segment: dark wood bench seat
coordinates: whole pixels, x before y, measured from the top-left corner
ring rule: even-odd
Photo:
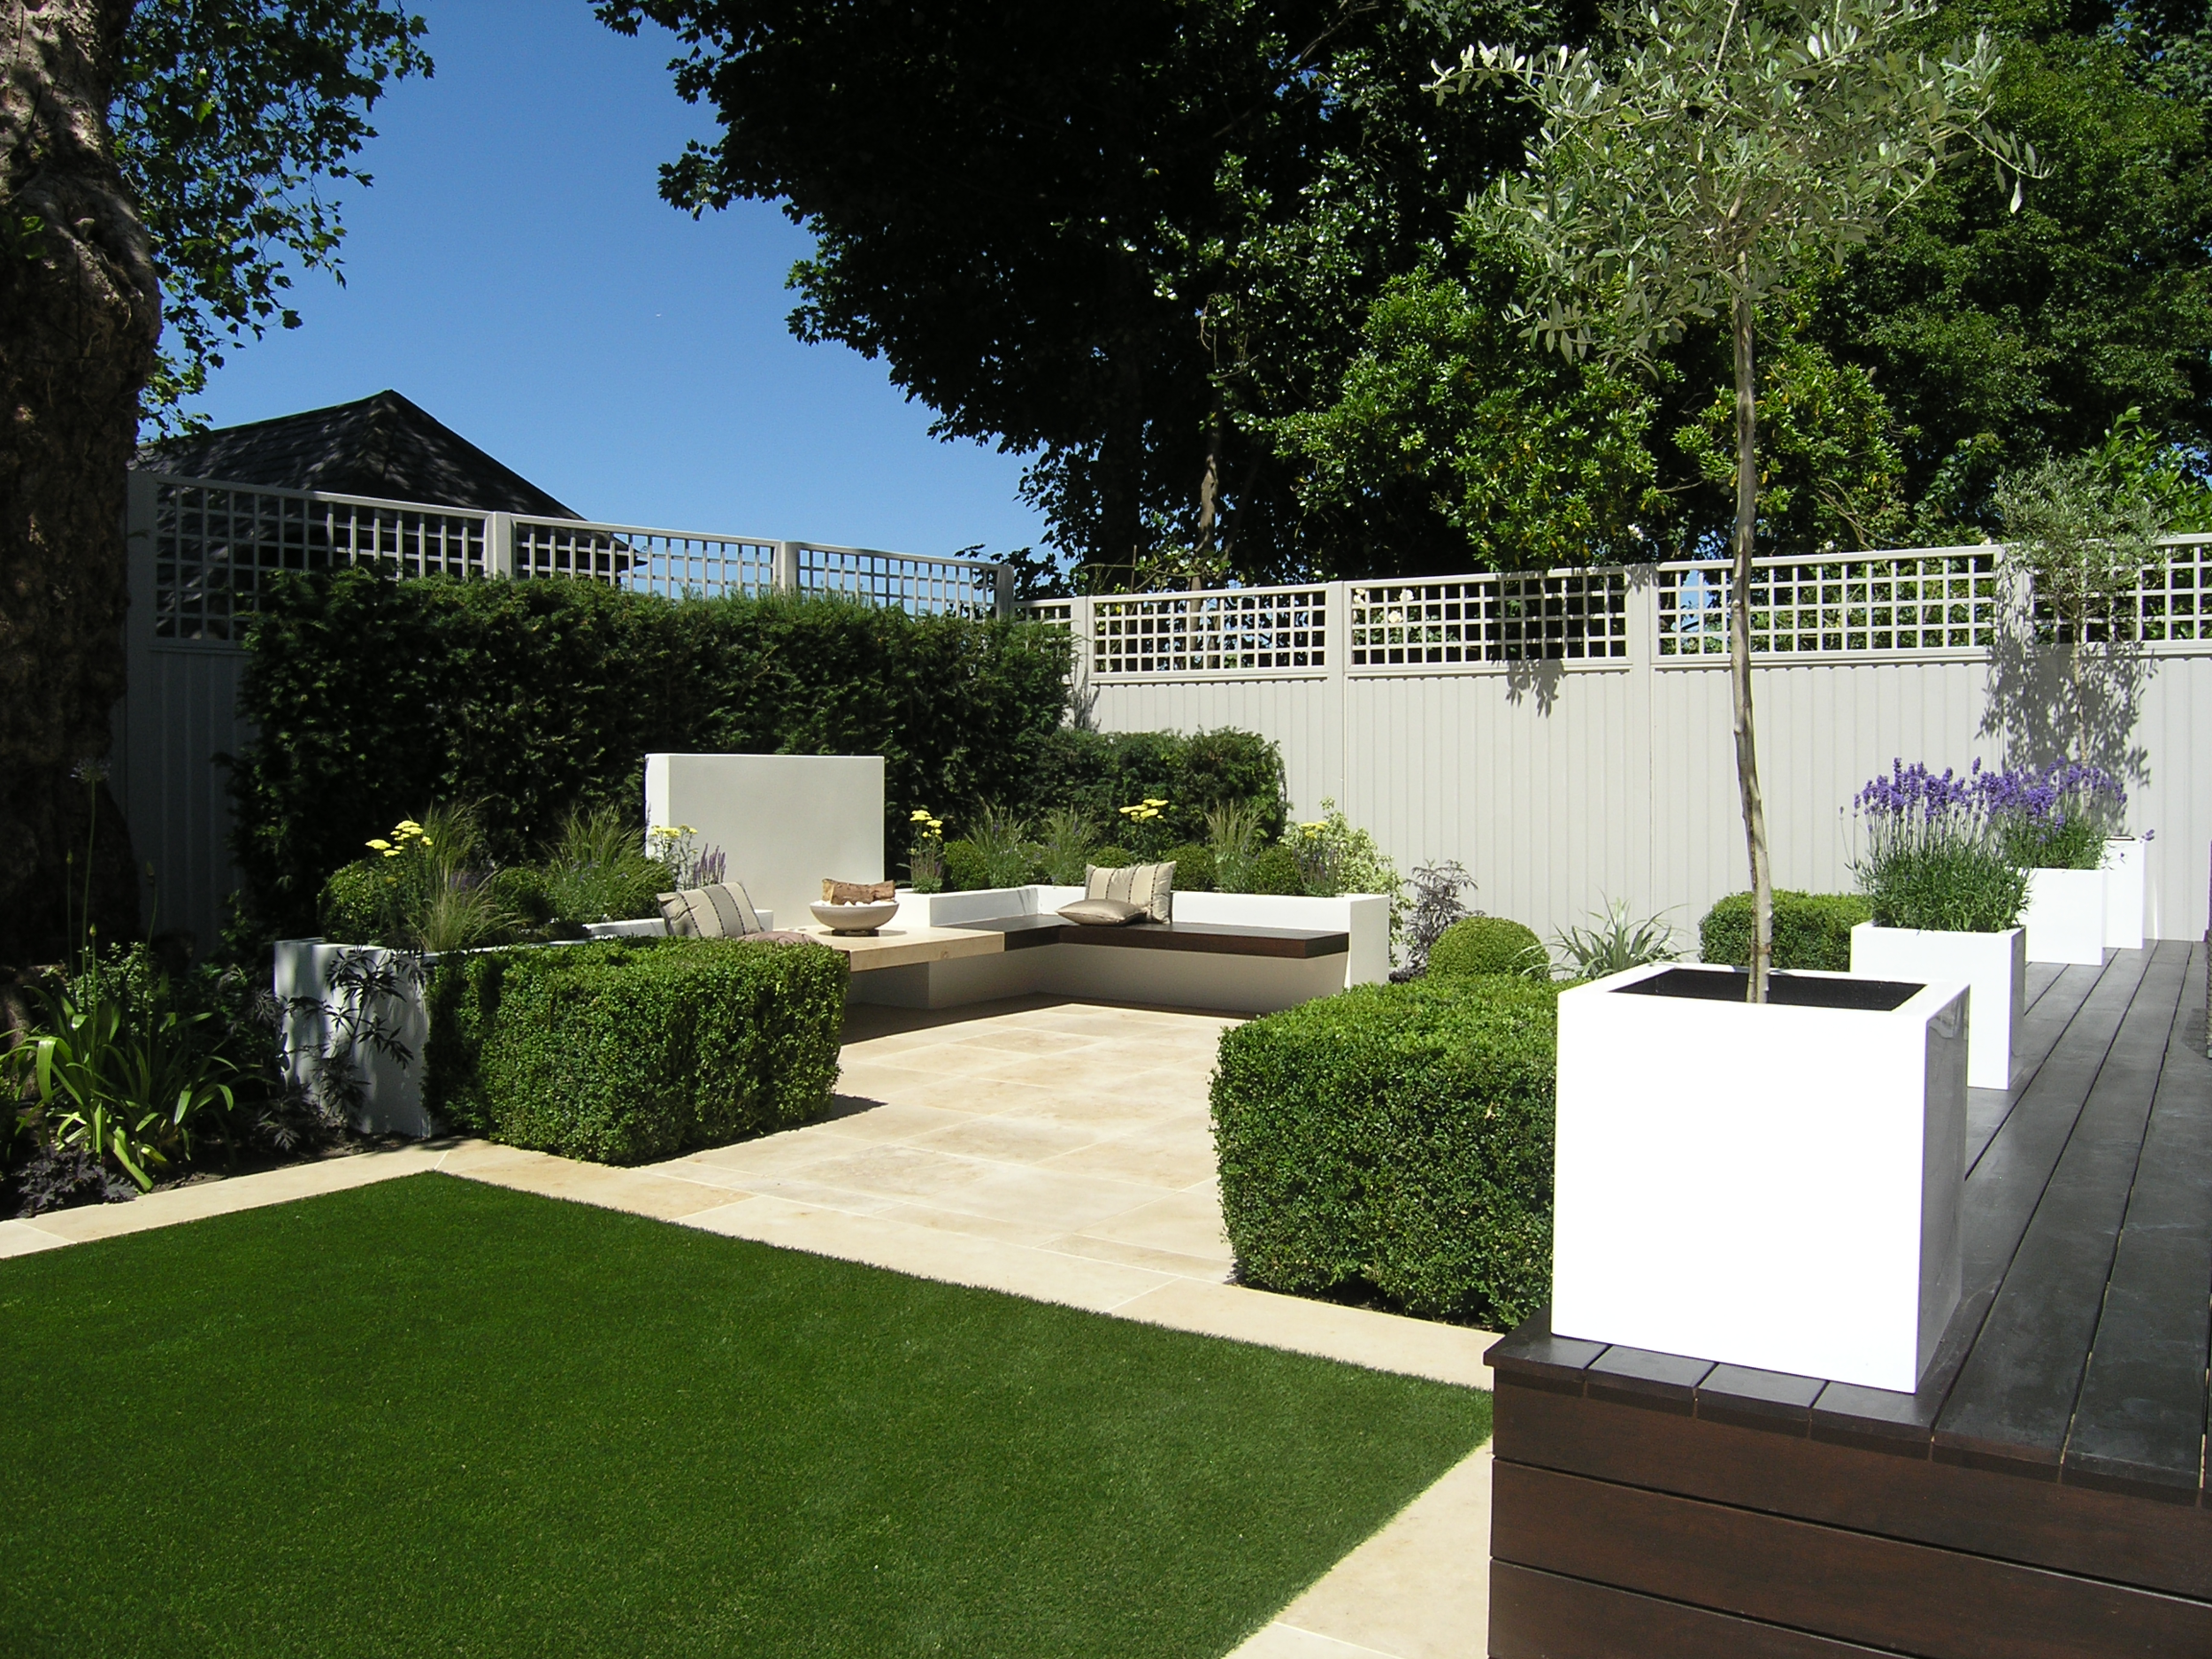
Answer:
[[[1004,933],[1006,951],[1053,944],[1192,952],[1217,955],[1309,959],[1348,953],[1350,935],[1341,931],[1308,930],[1187,922],[1135,923],[1117,926],[1086,926],[1070,923],[1056,915],[1044,914],[956,924],[956,930]]]

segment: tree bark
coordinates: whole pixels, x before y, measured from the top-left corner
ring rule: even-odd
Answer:
[[[1755,380],[1754,375],[1754,317],[1749,296],[1740,288],[1733,305],[1737,444],[1736,500],[1730,633],[1730,656],[1736,758],[1755,906],[1755,925],[1747,1000],[1756,1003],[1767,1001],[1772,933],[1772,890],[1763,802],[1757,769],[1751,673],[1750,609],[1757,495]]]
[[[107,119],[130,0],[0,1],[0,964],[50,960],[78,943],[83,892],[69,893],[91,857],[92,921],[105,937],[129,937],[138,929],[138,882],[119,814],[94,776],[110,745],[110,714],[125,685],[122,624],[127,602],[121,524],[142,388],[154,361],[161,301],[149,241],[113,158]],[[94,802],[98,801],[99,842],[91,841]]]
[[[1225,410],[1221,389],[1217,383],[1212,388],[1204,466],[1199,491],[1195,554],[1201,566],[1213,555],[1216,541],[1222,453],[1225,436]],[[1202,585],[1200,570],[1193,570],[1189,586],[1195,590]]]

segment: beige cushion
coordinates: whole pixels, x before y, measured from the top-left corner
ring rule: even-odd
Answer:
[[[762,933],[762,925],[741,883],[726,883],[703,888],[658,894],[657,898],[672,935],[709,938],[734,938]]]
[[[1172,885],[1175,865],[1171,862],[1117,868],[1087,867],[1086,900],[1111,899],[1140,906],[1148,919],[1163,923],[1171,921]]]
[[[1143,918],[1148,914],[1141,906],[1127,902],[1104,898],[1087,898],[1061,907],[1057,913],[1069,921],[1089,926],[1118,926]]]

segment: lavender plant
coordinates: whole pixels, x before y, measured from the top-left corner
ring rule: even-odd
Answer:
[[[2096,870],[2102,860],[2106,838],[2121,831],[2127,795],[2118,779],[2100,767],[2077,763],[2060,763],[2043,768],[2019,768],[1982,775],[1975,780],[1980,804],[1992,823],[2007,859],[2022,868]]]
[[[1992,809],[1998,797],[1977,760],[1964,779],[1947,769],[1939,776],[1919,763],[1908,769],[1898,758],[1891,774],[1871,780],[1854,801],[1865,832],[1865,850],[1854,864],[1854,873],[1869,900],[1876,926],[1940,931],[2001,932],[2016,926],[2026,897],[2025,871],[2008,856]]]

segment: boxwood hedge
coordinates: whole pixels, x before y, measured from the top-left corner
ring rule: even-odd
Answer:
[[[1211,1094],[1224,1220],[1245,1281],[1268,1289],[1316,1295],[1374,1296],[1414,1314],[1508,1330],[1543,1302],[1549,1290],[1557,991],[1547,986],[1511,979],[1467,978],[1359,988],[1256,1020],[1224,1033]]]
[[[1850,933],[1853,926],[1871,918],[1870,904],[1863,896],[1778,890],[1772,895],[1773,967],[1848,972],[1850,966]],[[1727,895],[1717,902],[1700,923],[1701,956],[1704,962],[1748,967],[1754,927],[1753,895],[1747,892]]]
[[[455,1126],[508,1143],[608,1164],[635,1164],[806,1122],[826,1110],[837,1072],[848,965],[843,954],[821,946],[678,939],[500,950],[449,956],[437,963],[427,988],[431,1027],[425,1055],[425,1103]]]

